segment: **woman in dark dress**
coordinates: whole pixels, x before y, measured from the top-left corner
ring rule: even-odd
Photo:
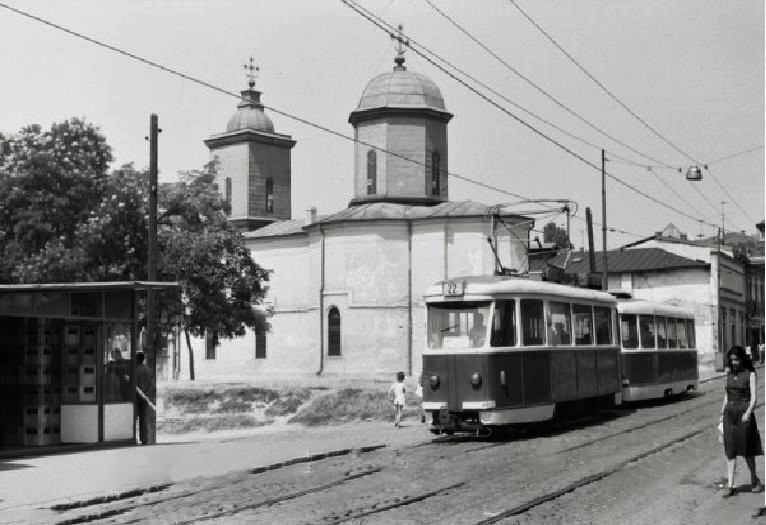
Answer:
[[[727,460],[727,484],[722,497],[728,497],[734,494],[734,480],[737,456],[743,456],[750,472],[751,482],[750,490],[754,492],[762,492],[763,486],[756,473],[755,457],[763,454],[763,448],[753,412],[757,400],[756,375],[751,361],[741,346],[733,346],[727,354],[729,369],[727,377],[726,391],[721,411],[723,426],[724,449]]]

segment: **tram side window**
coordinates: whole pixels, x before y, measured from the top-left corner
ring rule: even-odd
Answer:
[[[639,322],[640,342],[641,348],[656,348],[655,333],[655,324],[653,315],[639,315]]]
[[[578,345],[593,345],[593,316],[591,306],[573,304],[575,344]]]
[[[498,300],[496,303],[492,327],[491,338],[490,342],[492,347],[512,346],[516,346],[515,301],[511,300]]]
[[[561,345],[571,345],[571,335],[572,331],[571,326],[570,303],[550,302],[549,306],[550,310],[550,326],[549,341],[552,346]]]
[[[689,348],[696,348],[695,329],[695,324],[693,319],[687,319],[686,322],[687,342]]]
[[[676,319],[677,331],[677,340],[679,348],[688,348],[687,334],[685,324],[686,326],[685,319]]]
[[[520,299],[521,320],[523,333],[523,344],[526,346],[538,346],[544,344],[544,320],[543,301],[532,299]]]
[[[636,320],[636,314],[622,314],[620,317],[620,322],[621,344],[624,349],[632,349],[638,347],[638,336]]]
[[[611,321],[612,317],[612,309],[608,307],[600,307],[596,306],[594,309],[594,315],[596,339],[596,344],[612,344],[612,325]]]
[[[657,347],[662,349],[668,347],[667,339],[666,322],[665,317],[656,316],[657,334]]]
[[[678,346],[677,341],[676,325],[675,318],[667,317],[667,332],[668,348],[675,348]]]

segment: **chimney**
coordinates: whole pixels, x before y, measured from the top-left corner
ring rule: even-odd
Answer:
[[[317,211],[316,207],[311,207],[306,210],[306,215],[307,225],[316,222],[316,219]]]

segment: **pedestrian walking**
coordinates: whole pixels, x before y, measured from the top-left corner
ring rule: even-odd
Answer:
[[[763,454],[761,439],[753,412],[757,397],[757,384],[755,371],[751,360],[741,346],[733,346],[727,354],[729,369],[720,420],[723,425],[723,438],[724,450],[727,461],[727,483],[722,496],[729,497],[736,493],[734,483],[737,456],[743,456],[750,473],[751,483],[750,488],[751,492],[762,492],[764,487],[756,473],[755,457]]]
[[[394,427],[400,427],[400,423],[402,418],[405,401],[405,387],[404,383],[405,373],[400,371],[396,375],[396,381],[392,383],[389,389],[389,398],[394,406],[394,416],[395,418]]]
[[[153,407],[151,403],[151,397],[154,393],[154,380],[152,372],[144,362],[145,358],[144,353],[138,352],[136,355],[135,381],[136,385],[136,416],[138,420],[139,432],[139,438],[142,445],[146,445],[150,444],[150,421],[153,421]]]

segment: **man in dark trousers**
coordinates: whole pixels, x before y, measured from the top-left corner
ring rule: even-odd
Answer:
[[[151,436],[150,424],[153,419],[153,408],[149,400],[154,396],[154,380],[152,372],[144,362],[145,357],[142,352],[137,352],[136,357],[135,382],[136,382],[136,414],[138,419],[139,429],[139,437],[142,445],[149,445]]]

